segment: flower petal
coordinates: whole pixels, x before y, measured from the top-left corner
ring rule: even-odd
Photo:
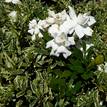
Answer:
[[[38,34],[40,31],[38,27],[37,26],[34,30],[34,34]]]
[[[85,17],[84,15],[80,14],[78,16],[78,24],[83,25],[87,24],[89,17]]]
[[[67,10],[63,10],[61,13],[62,22],[63,21],[65,21],[69,16],[66,11]]]
[[[66,35],[62,32],[60,33],[59,34],[59,35],[54,38],[55,42],[58,44],[63,44],[66,40],[67,42],[67,35]]]
[[[69,10],[69,14],[71,19],[74,18],[75,19],[76,18],[76,14],[74,10],[71,6],[68,6]]]
[[[34,29],[30,29],[29,31],[28,29],[28,34],[29,32],[32,36],[34,33]]]
[[[34,29],[37,25],[37,22],[34,18],[31,22],[30,20],[29,27],[29,29],[33,29],[32,28]]]
[[[53,46],[53,40],[51,40],[46,43],[46,48],[49,48]]]
[[[45,21],[47,20],[40,20],[38,23],[38,25],[40,29],[46,28],[50,25]]]
[[[60,30],[66,34],[71,33],[74,31],[74,29],[73,29],[75,25],[75,22],[70,19],[66,21],[60,26]],[[71,31],[72,29],[72,32]]]
[[[47,48],[53,47],[51,48],[54,50],[55,50],[59,47],[58,46],[54,41],[55,40],[51,40],[47,42],[46,47]]]
[[[51,25],[51,24],[55,23],[55,19],[51,17],[48,17],[46,20],[47,23]]]
[[[55,16],[55,12],[54,11],[48,10],[48,13],[49,17],[54,17]]]
[[[79,38],[80,40],[84,35],[84,28],[82,26],[78,25],[75,27],[75,32]]]
[[[74,37],[68,37],[68,41],[70,41],[71,45],[75,45]]]
[[[43,36],[42,33],[39,33],[38,36],[40,38],[44,37]]]
[[[88,26],[89,25],[90,26],[94,24],[95,22],[96,24],[96,21],[94,17],[93,16],[89,16]]]
[[[61,54],[62,53],[64,57],[65,58],[66,58],[71,55],[71,53],[68,49],[63,46],[61,46],[57,49],[56,54]]]
[[[84,29],[84,34],[86,34],[88,36],[92,36],[93,30],[89,27],[85,28]]]
[[[52,37],[56,37],[57,36],[59,32],[58,25],[56,24],[52,25],[48,30],[48,31],[51,35]]]

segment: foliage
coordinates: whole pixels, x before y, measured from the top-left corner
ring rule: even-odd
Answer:
[[[107,61],[107,18],[107,5],[106,1],[98,2],[94,0],[85,0],[85,2],[77,0],[77,3],[72,0],[53,0],[49,3],[45,1],[41,0],[22,0],[22,5],[15,5],[11,3],[6,3],[2,0],[0,2],[0,63],[0,107],[60,107],[106,107],[107,101],[107,87],[106,83],[107,79],[107,73],[98,71],[97,68],[98,65],[104,63],[104,61]],[[46,50],[45,43],[49,40],[47,32],[44,33],[44,39],[38,38],[34,41],[31,40],[31,36],[28,32],[28,27],[29,21],[35,18],[39,19],[43,19],[47,17],[47,11],[50,7],[50,9],[55,9],[56,11],[60,11],[64,9],[67,9],[68,5],[72,5],[78,12],[85,12],[90,11],[92,15],[96,17],[97,23],[93,26],[94,32],[92,39],[86,38],[81,42],[79,42],[78,47],[72,47],[72,54],[69,58],[65,60],[62,56],[57,58],[48,54],[50,50]],[[8,16],[9,13],[14,10],[17,11],[17,16],[16,22],[13,22]],[[86,47],[87,42],[85,40],[92,41],[94,45],[87,50]],[[83,48],[83,51],[79,48],[79,46]],[[104,102],[101,106],[100,102]]]

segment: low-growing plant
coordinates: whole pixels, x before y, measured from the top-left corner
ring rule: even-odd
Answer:
[[[49,1],[43,0],[1,0],[0,3],[0,61],[0,107],[106,107],[107,103],[107,87],[106,83],[107,75],[107,63],[106,65],[107,57],[107,16],[107,2],[102,0],[103,1],[91,0],[75,0],[53,0]]]

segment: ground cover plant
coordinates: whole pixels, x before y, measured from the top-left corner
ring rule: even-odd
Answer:
[[[1,0],[0,3],[0,107],[106,107],[107,105],[107,41],[107,0]]]

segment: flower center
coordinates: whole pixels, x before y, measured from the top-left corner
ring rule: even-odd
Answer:
[[[67,40],[66,36],[63,32],[62,34],[58,36],[55,38],[55,42],[59,45],[65,45],[65,43]]]

